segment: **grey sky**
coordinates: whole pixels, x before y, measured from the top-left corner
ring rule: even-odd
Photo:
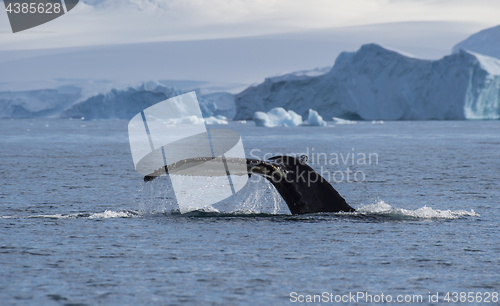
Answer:
[[[1,50],[50,48],[125,43],[190,40],[243,37],[321,29],[385,23],[417,21],[443,21],[469,23],[476,29],[478,24],[483,28],[493,26],[499,23],[500,1],[496,0],[339,0],[212,0],[208,1],[190,0],[108,0],[102,1],[88,0],[82,2],[68,14],[53,21],[17,35],[10,34],[6,13],[0,13]]]

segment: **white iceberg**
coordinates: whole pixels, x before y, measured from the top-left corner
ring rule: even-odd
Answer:
[[[364,45],[356,52],[345,52],[339,55],[329,73],[313,77],[268,79],[261,84],[250,87],[235,96],[237,110],[234,120],[244,120],[252,118],[255,111],[266,111],[278,107],[292,109],[300,115],[305,116],[310,108],[318,110],[323,117],[329,118],[334,117],[355,120],[448,120],[475,119],[500,119],[500,60],[471,52],[461,51],[438,60],[422,60],[405,56],[373,44]]]
[[[64,86],[54,89],[47,89],[27,91],[13,92],[9,91],[5,92],[0,92],[0,118],[25,118],[48,117],[57,117],[64,109],[77,102],[81,95],[81,89],[73,86]],[[81,114],[78,118],[83,116]]]
[[[254,123],[255,121],[256,126],[269,127],[275,127],[279,126],[292,127],[302,124],[302,117],[290,109],[287,113],[287,111],[281,107],[271,109],[268,113],[258,111],[254,113],[253,117]]]
[[[130,119],[137,113],[148,107],[165,100],[185,93],[184,91],[167,87],[155,81],[149,81],[137,87],[130,87],[124,90],[113,89],[105,94],[99,94],[73,105],[62,112],[59,116],[63,118],[76,118],[85,117],[86,120],[105,119]],[[206,99],[198,93],[197,96],[202,114],[203,118],[208,118],[206,124],[225,124],[223,121],[227,122],[227,118],[222,119],[218,117],[228,112],[232,115],[230,109],[232,104],[231,99],[232,95],[228,94],[223,96],[227,101],[221,104],[230,111],[219,111],[216,96],[211,98],[210,100]],[[183,120],[191,120],[189,119],[183,118]],[[177,117],[182,119],[182,116]]]
[[[355,124],[358,122],[354,121],[345,119],[334,117],[332,118],[335,124]]]
[[[458,53],[462,50],[466,50],[497,58],[500,59],[500,25],[483,30],[474,34],[473,34],[463,41],[454,46],[452,50],[453,53]]]
[[[310,109],[309,110],[308,119],[303,122],[302,125],[307,126],[325,126],[328,124],[323,120],[322,116],[319,115],[317,111]]]
[[[266,113],[264,112],[255,112],[253,118],[256,126],[271,127],[278,127],[276,126],[284,127],[307,126],[327,126],[327,124],[319,114],[316,110],[309,109],[308,118],[307,120],[303,121],[301,116],[291,110],[287,111],[283,108],[277,107]]]

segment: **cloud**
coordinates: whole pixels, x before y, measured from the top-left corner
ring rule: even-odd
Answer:
[[[2,43],[1,49],[50,48],[91,45],[164,41],[209,39],[254,36],[290,32],[312,29],[410,21],[458,21],[484,24],[486,28],[499,22],[497,14],[500,10],[500,0],[480,0],[474,1],[458,0],[296,0],[108,0],[82,0],[78,6],[65,16],[18,35],[7,35],[6,20],[0,20]]]

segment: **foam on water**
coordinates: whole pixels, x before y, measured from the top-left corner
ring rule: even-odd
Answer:
[[[199,212],[208,213],[232,214],[243,215],[266,214],[275,215],[290,214],[288,207],[276,189],[265,179],[259,176],[252,176],[245,187],[235,195],[205,208],[196,210]],[[470,216],[476,217],[480,215],[473,210],[468,211],[464,210],[440,210],[425,206],[415,210],[394,207],[386,203],[382,199],[374,204],[362,206],[354,213],[345,213],[350,215],[379,216],[400,219],[457,219]],[[167,177],[158,178],[145,184],[142,189],[141,213],[150,214],[179,214],[179,209],[176,202],[174,193],[167,175]]]
[[[101,213],[96,213],[92,214],[87,218],[92,219],[100,219],[105,218],[103,219],[112,218],[128,218],[133,217],[138,215],[138,213],[137,212],[127,211],[114,211],[106,210],[105,212]]]
[[[356,213],[366,215],[379,215],[400,218],[407,218],[430,219],[458,219],[462,217],[473,216],[480,216],[473,210],[468,211],[464,210],[458,210],[454,211],[450,210],[440,210],[434,209],[430,207],[424,206],[418,209],[414,210],[405,209],[399,208],[395,208],[381,200],[375,204],[363,206],[359,208]]]
[[[228,215],[232,214],[239,215],[289,215],[290,213],[284,201],[274,187],[259,176],[259,179],[245,188],[235,196],[210,206],[195,210],[194,212],[202,213]],[[138,217],[148,214],[180,214],[179,210],[175,202],[162,187],[165,183],[160,180],[154,180],[160,182],[156,185],[151,182],[143,187],[143,199],[141,203],[141,210],[137,211],[131,210],[121,210],[117,211],[107,210],[103,212],[95,213],[62,214],[19,216],[0,216],[0,219],[75,219],[79,218],[94,219],[129,218]],[[415,210],[394,207],[380,200],[376,203],[359,207],[355,213],[338,213],[344,215],[379,216],[400,219],[457,219],[465,217],[479,217],[480,215],[473,210],[440,210],[425,206]]]

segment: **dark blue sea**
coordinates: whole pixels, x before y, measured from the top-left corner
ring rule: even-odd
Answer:
[[[322,173],[357,212],[292,216],[278,193],[265,179],[254,178],[235,196],[200,211],[180,214],[167,177],[146,184],[134,168],[127,136],[127,121],[92,121],[45,119],[0,121],[0,305],[288,305],[311,301],[327,305],[413,304],[418,305],[457,304],[499,305],[500,277],[500,121],[359,122],[355,124],[332,124],[326,127],[258,128],[251,122],[208,126],[212,128],[232,128],[241,134],[247,157],[269,157],[276,154],[307,153],[311,166]]]

